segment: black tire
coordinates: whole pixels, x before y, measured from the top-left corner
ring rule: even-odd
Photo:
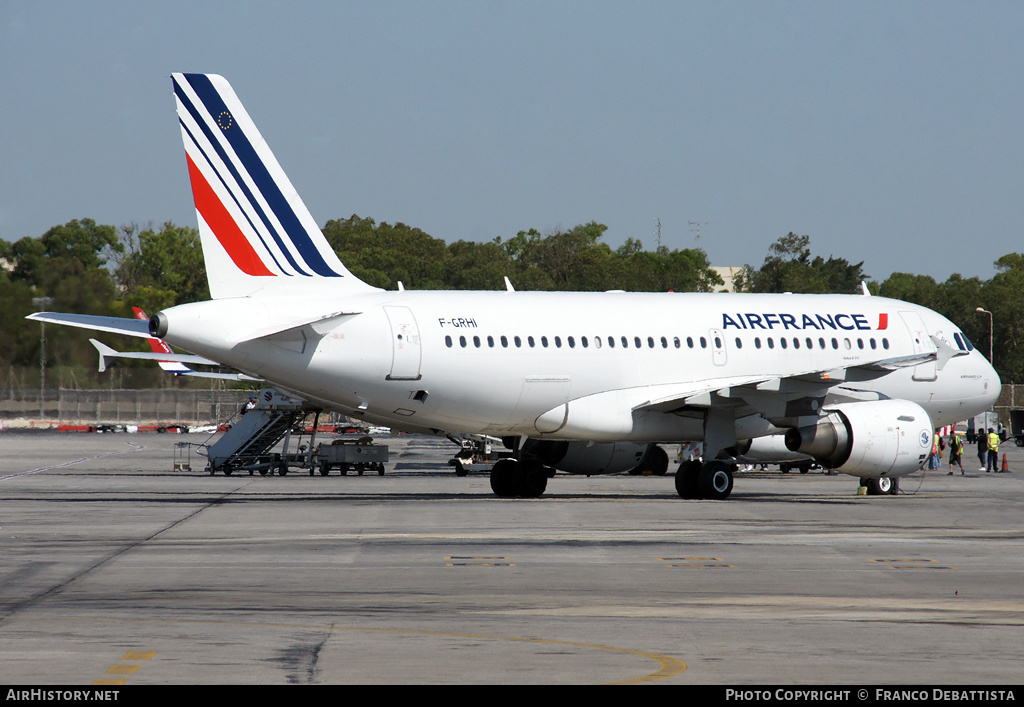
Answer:
[[[700,497],[698,482],[700,470],[703,465],[699,460],[681,462],[675,476],[675,484],[677,492],[681,498],[688,499],[696,499]]]
[[[504,498],[513,497],[517,495],[517,490],[518,462],[512,459],[501,459],[492,468],[490,475],[490,484],[493,492],[498,496]]]
[[[881,477],[870,479],[862,479],[862,483],[866,486],[868,495],[888,495],[898,493],[898,484],[894,479],[887,477]]]
[[[541,464],[534,462],[520,462],[518,465],[517,494],[525,498],[535,498],[541,496],[545,492],[548,477],[546,470]]]
[[[699,474],[698,485],[702,498],[712,500],[725,500],[731,493],[734,483],[731,465],[718,461],[712,461],[702,467]]]
[[[456,459],[454,464],[456,476],[460,477],[464,477],[468,475],[468,471],[465,465],[462,463],[461,459]]]
[[[649,473],[653,475],[661,476],[666,474],[669,466],[669,458],[665,450],[656,445],[652,445],[644,459],[641,465],[641,473]]]

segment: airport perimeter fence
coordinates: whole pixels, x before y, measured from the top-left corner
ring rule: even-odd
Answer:
[[[195,426],[219,424],[226,421],[237,413],[251,395],[251,391],[238,390],[146,389],[62,389],[47,389],[42,396],[39,389],[14,389],[0,390],[0,420],[8,427],[47,427],[55,424],[74,425],[146,425],[159,426],[184,425]]]
[[[223,423],[236,414],[245,403],[252,391],[238,390],[149,389],[47,389],[41,397],[39,389],[11,388],[0,390],[0,421],[7,427],[34,427],[61,424],[96,425],[102,424],[143,425],[207,425]],[[1010,410],[1024,408],[1024,384],[1003,384],[995,409],[1004,425],[1010,426]]]

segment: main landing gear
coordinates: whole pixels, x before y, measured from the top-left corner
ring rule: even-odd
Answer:
[[[897,495],[899,491],[899,478],[879,477],[881,478],[861,478],[861,486],[866,487],[868,495]]]
[[[724,461],[716,460],[706,463],[695,460],[681,462],[676,473],[675,480],[676,490],[683,499],[696,499],[725,500],[730,494],[733,487],[733,473],[735,469],[735,465]]]
[[[493,492],[500,497],[512,497],[535,498],[540,496],[545,492],[548,476],[548,470],[539,462],[531,460],[518,460],[511,458],[506,458],[498,461],[491,470],[490,477],[490,482]]]

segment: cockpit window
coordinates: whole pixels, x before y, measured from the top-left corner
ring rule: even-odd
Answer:
[[[968,340],[966,336],[959,332],[954,332],[954,339],[961,350],[969,351],[973,351],[974,347],[972,343]]]

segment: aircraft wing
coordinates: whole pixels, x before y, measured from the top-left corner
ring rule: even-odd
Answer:
[[[823,400],[836,386],[875,379],[900,368],[909,367],[936,360],[945,363],[942,348],[936,350],[905,356],[871,360],[850,367],[825,370],[810,370],[783,376],[773,376],[711,379],[693,383],[676,384],[650,389],[651,397],[632,406],[634,411],[676,412],[686,408],[737,407],[748,405],[769,420],[780,420],[816,414]]]
[[[150,338],[148,322],[132,318],[122,318],[105,316],[48,312],[36,312],[25,318],[46,323],[50,323],[143,338]]]

